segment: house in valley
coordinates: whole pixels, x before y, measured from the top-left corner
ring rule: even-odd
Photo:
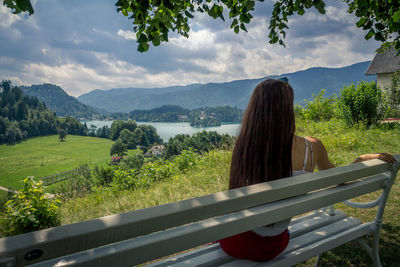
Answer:
[[[145,153],[145,156],[155,156],[159,157],[161,156],[164,149],[165,148],[164,145],[156,145],[158,146],[154,146],[150,148],[150,150]]]
[[[382,89],[388,88],[391,86],[392,76],[394,72],[400,71],[400,55],[397,56],[397,50],[393,47],[381,53],[377,53],[374,58],[367,70],[365,74],[368,75],[377,75],[377,85]]]

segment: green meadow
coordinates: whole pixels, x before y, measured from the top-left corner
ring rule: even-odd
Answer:
[[[60,142],[57,135],[38,137],[29,139],[13,146],[0,145],[0,186],[7,187],[11,187],[17,189],[22,185],[22,181],[26,176],[43,177],[69,170],[76,168],[81,164],[87,164],[91,166],[97,165],[104,166],[110,158],[109,152],[113,141],[108,139],[84,136],[68,135],[64,142]]]

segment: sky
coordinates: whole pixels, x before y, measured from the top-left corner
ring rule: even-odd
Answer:
[[[10,9],[0,5],[0,80],[7,79],[12,81],[14,85],[26,85],[50,83],[60,86],[69,94],[76,97],[95,89],[104,89],[132,87],[144,88],[159,87],[197,83],[223,82],[241,79],[251,79],[293,72],[313,67],[342,67],[363,61],[372,60],[380,43],[373,40],[366,41],[363,36],[367,33],[354,26],[358,19],[354,15],[346,13],[346,5],[339,0],[327,1],[326,15],[321,15],[314,9],[308,10],[304,16],[291,16],[285,41],[286,47],[268,44],[268,24],[274,0],[257,3],[253,13],[254,19],[247,27],[248,31],[235,34],[230,28],[230,20],[223,21],[199,14],[191,21],[191,30],[189,39],[170,33],[169,42],[156,47],[150,46],[149,52],[143,53],[138,52],[132,22],[116,11],[115,0],[32,0],[35,12],[31,17],[26,14],[13,15]]]

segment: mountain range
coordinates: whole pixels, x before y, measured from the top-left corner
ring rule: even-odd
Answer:
[[[243,109],[246,107],[251,94],[255,86],[261,81],[268,78],[277,78],[287,76],[294,90],[295,96],[295,103],[304,103],[304,99],[310,99],[312,94],[316,94],[322,89],[326,89],[326,95],[339,94],[340,89],[353,83],[357,83],[361,81],[371,81],[376,79],[376,75],[366,76],[365,72],[371,61],[367,61],[340,68],[332,68],[316,67],[296,72],[253,79],[238,80],[229,82],[200,84],[193,84],[185,86],[175,86],[155,88],[118,88],[106,90],[94,90],[78,97],[78,100],[85,104],[95,108],[105,110],[109,112],[128,112],[137,109],[151,109],[165,105],[179,105],[185,108],[195,108],[207,106],[213,107],[226,105],[233,106]]]

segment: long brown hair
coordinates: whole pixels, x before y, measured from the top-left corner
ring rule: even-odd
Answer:
[[[288,177],[292,175],[292,146],[295,128],[295,123],[293,103],[293,89],[289,84],[279,80],[269,79],[258,84],[254,90],[244,115],[240,132],[237,138],[232,157],[231,164],[229,189],[239,188],[244,186],[278,179]]]

